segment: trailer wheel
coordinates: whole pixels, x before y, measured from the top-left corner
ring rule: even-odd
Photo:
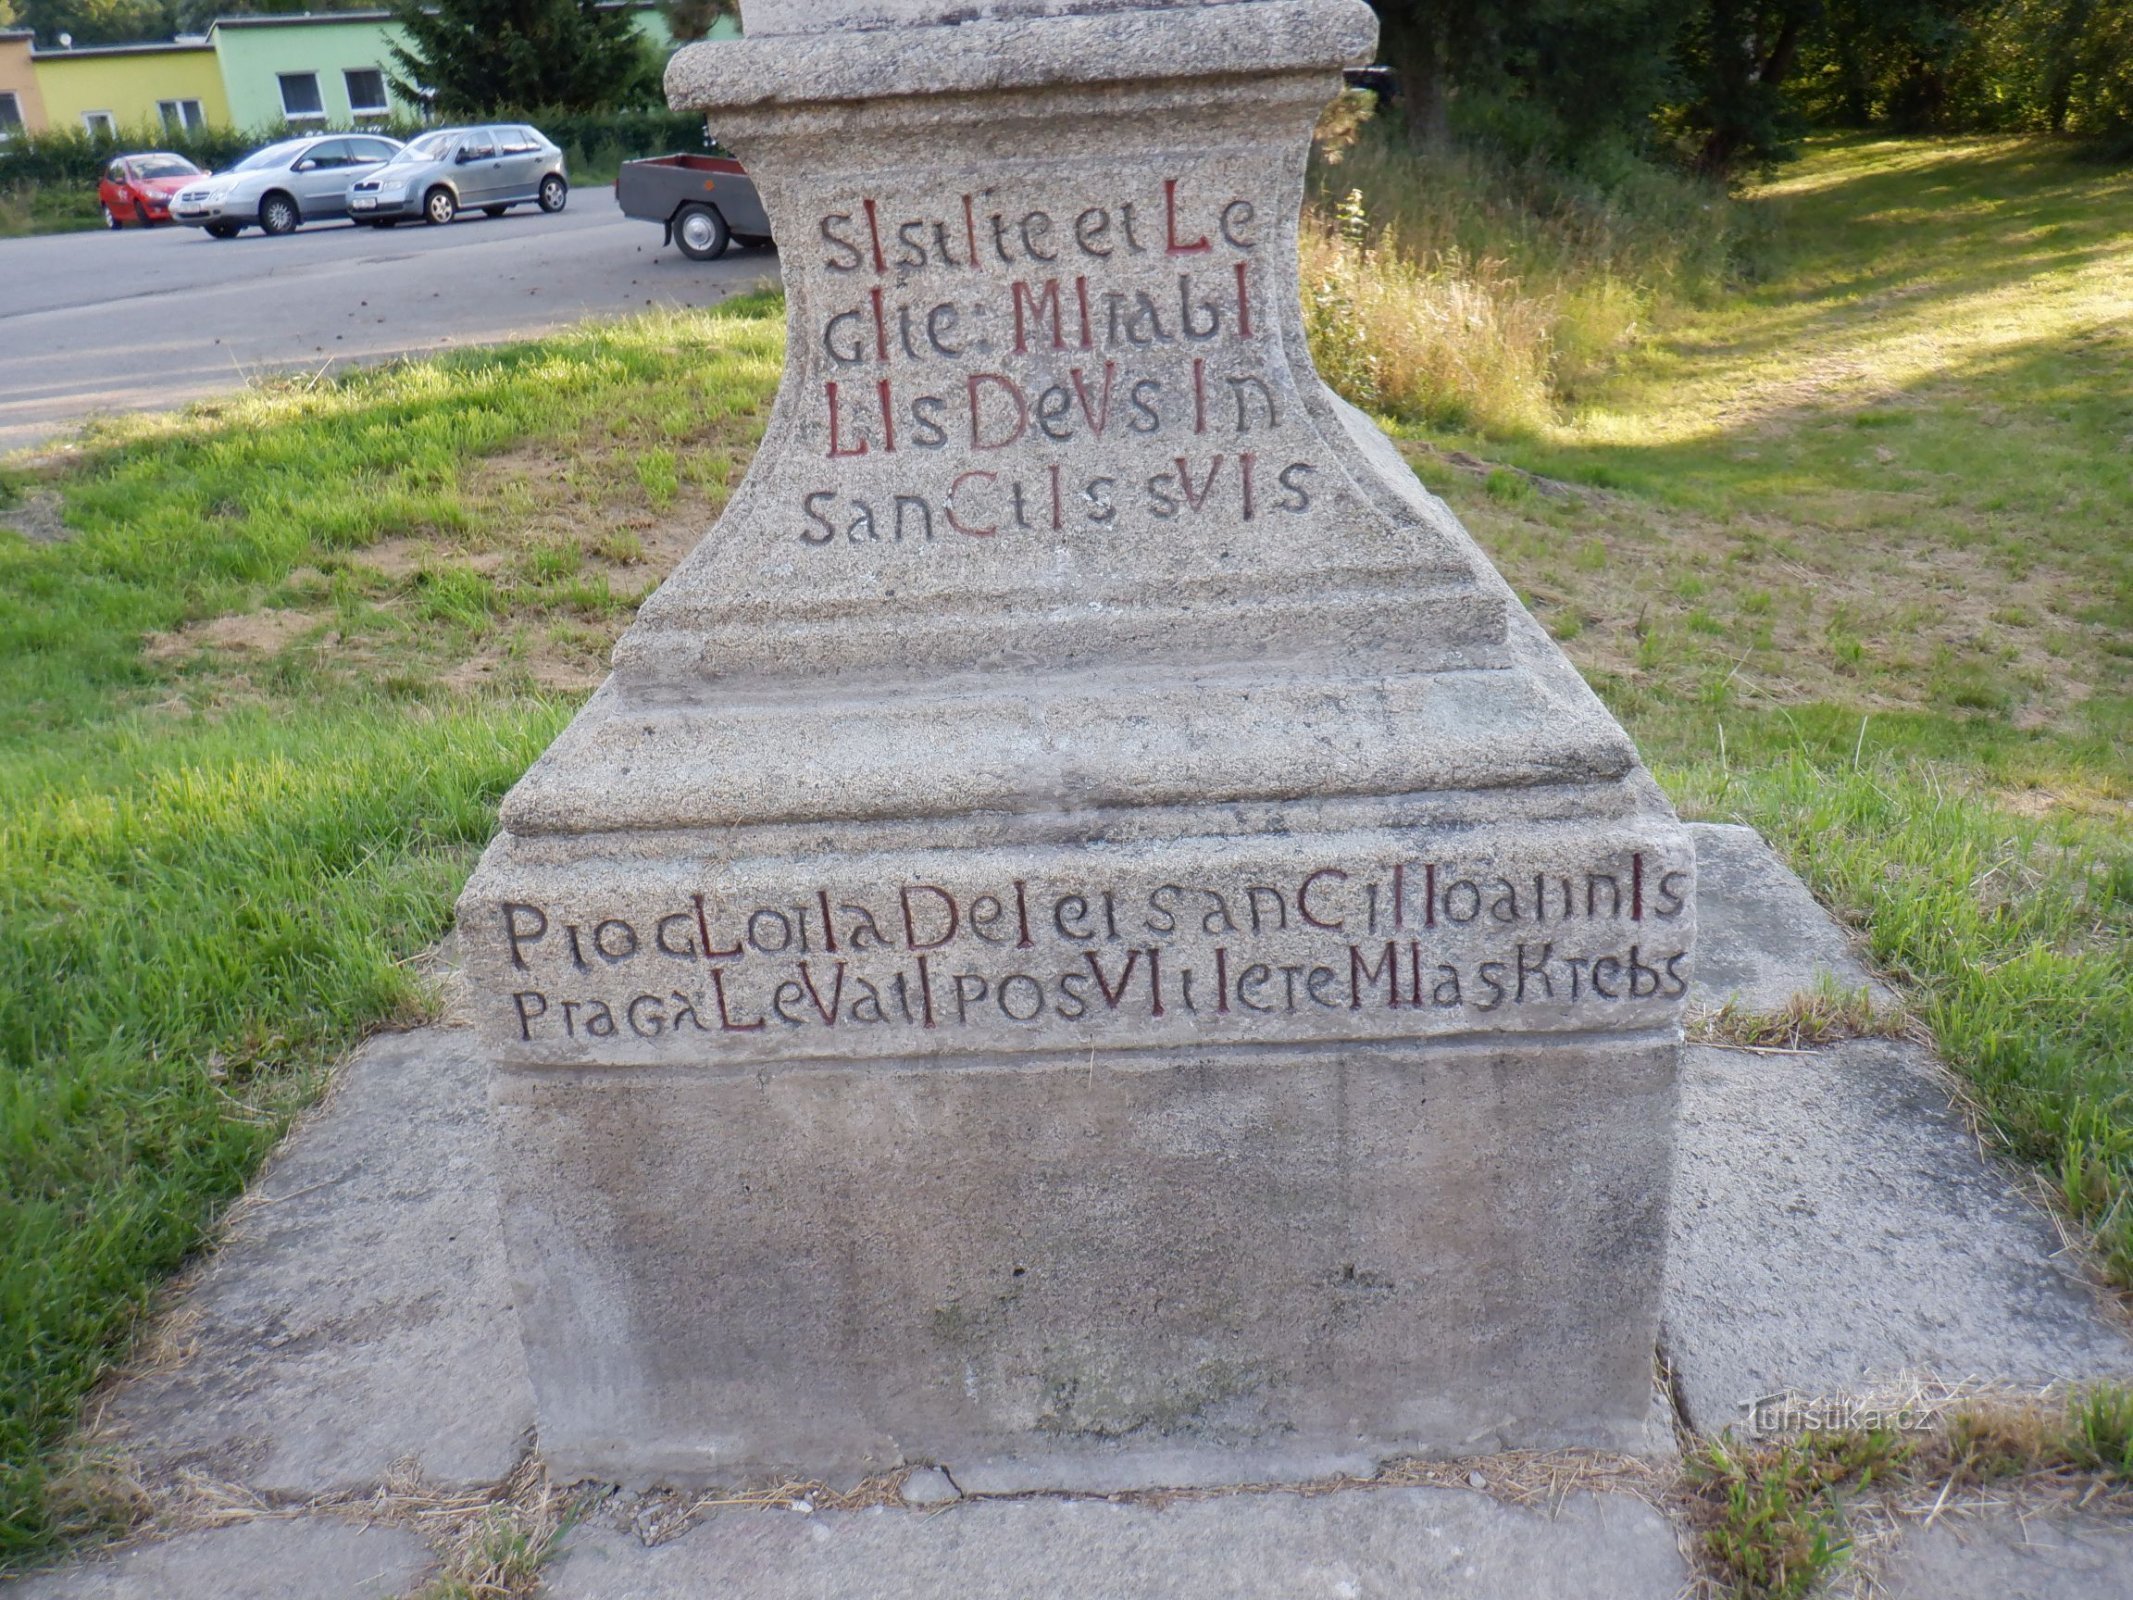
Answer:
[[[699,203],[691,203],[682,207],[675,217],[673,227],[675,242],[684,255],[693,260],[706,261],[717,259],[725,253],[732,239],[726,222],[715,208]]]

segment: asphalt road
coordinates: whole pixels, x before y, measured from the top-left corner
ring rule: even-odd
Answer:
[[[405,224],[389,231],[322,223],[278,239],[252,232],[221,242],[185,226],[0,241],[0,454],[45,442],[97,411],[161,409],[238,387],[254,376],[532,336],[585,317],[657,306],[702,307],[778,272],[773,252],[735,249],[717,263],[695,263],[661,244],[661,229],[619,216],[608,187],[574,193],[569,210],[552,217],[527,209],[496,219],[472,216],[442,228]]]

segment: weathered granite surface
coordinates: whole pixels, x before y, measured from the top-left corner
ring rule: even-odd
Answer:
[[[124,1548],[92,1561],[0,1585],[8,1600],[391,1600],[413,1588],[434,1564],[430,1549],[414,1531],[401,1526],[368,1526],[326,1514],[254,1519]]]
[[[1683,1155],[1674,1202],[1672,1255],[1663,1339],[1690,1422],[1705,1433],[1743,1423],[1746,1402],[1779,1391],[1828,1396],[1893,1385],[1911,1375],[2032,1382],[2133,1373],[2133,1344],[2078,1266],[2059,1257],[2060,1241],[2048,1218],[2017,1190],[2012,1174],[1982,1157],[1928,1054],[1903,1042],[1859,1040],[1800,1055],[1778,1057],[1692,1045],[1685,1054],[1682,1089]]]
[[[1070,5],[751,5],[749,38],[682,51],[667,85],[749,163],[780,237],[790,329],[785,382],[745,484],[616,645],[614,675],[514,790],[460,909],[474,1013],[495,1078],[506,1231],[547,1454],[560,1470],[639,1480],[873,1471],[915,1459],[1004,1475],[1231,1477],[1248,1460],[1288,1477],[1371,1454],[1642,1440],[1660,1285],[1679,1031],[1694,946],[1694,855],[1623,732],[1375,426],[1320,384],[1309,360],[1296,281],[1301,183],[1311,124],[1376,30],[1363,0]]]
[[[1893,1004],[1893,994],[1868,970],[1849,937],[1754,829],[1737,824],[1691,824],[1697,861],[1700,940],[1690,995],[1692,1005],[1711,1010],[1729,1003],[1748,1013],[1781,1012],[1794,997],[1829,988],[1848,993],[1864,990],[1881,1005]]]
[[[372,1486],[403,1463],[437,1486],[487,1485],[508,1473],[530,1440],[532,1405],[501,1255],[483,1069],[465,1029],[379,1035],[342,1074],[326,1104],[294,1135],[260,1180],[183,1302],[170,1334],[185,1356],[119,1388],[102,1421],[157,1476],[185,1466],[269,1495],[308,1496]]]
[[[545,1397],[541,1440],[567,1439],[569,1472],[630,1481],[717,1479],[737,1459],[770,1474],[881,1472],[921,1452],[963,1477],[1040,1458],[1038,1481],[1100,1487],[1143,1478],[1137,1458],[1153,1449],[1187,1482],[1239,1475],[1221,1454],[1245,1450],[1243,1477],[1293,1479],[1419,1447],[1448,1455],[1573,1442],[1634,1449],[1644,1441],[1652,1338],[1642,1284],[1657,1277],[1668,1157],[1672,1056],[1638,1042],[1563,1047],[1542,1072],[1515,1052],[1479,1044],[1418,1059],[1400,1048],[1349,1046],[1333,1061],[1276,1048],[1176,1062],[1112,1055],[1022,1059],[1010,1068],[795,1072],[711,1078],[629,1074],[500,1082],[508,1238],[529,1270],[526,1327],[533,1372],[569,1372]],[[1010,1236],[985,1217],[1017,1218]],[[691,1316],[665,1313],[685,1293]]]
[[[2042,1510],[2028,1516],[1956,1515],[1903,1531],[1893,1551],[1876,1563],[1874,1575],[1886,1600],[2133,1600],[2133,1524]]]
[[[900,1510],[804,1516],[786,1512],[720,1513],[674,1542],[646,1550],[631,1536],[592,1528],[579,1532],[551,1572],[545,1592],[554,1600],[689,1600],[714,1592],[759,1600],[1064,1600],[1412,1600],[1676,1600],[1689,1577],[1670,1524],[1644,1503],[1624,1497],[1568,1496],[1552,1515],[1511,1506],[1477,1493],[1433,1489],[1382,1489],[1306,1497],[1284,1494],[1227,1495],[1163,1506],[1044,1499],[970,1503],[932,1514]]]

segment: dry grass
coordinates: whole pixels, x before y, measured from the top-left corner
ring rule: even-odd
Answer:
[[[1720,1007],[1692,1009],[1685,1025],[1690,1042],[1767,1053],[1798,1053],[1857,1038],[1908,1038],[1929,1048],[1932,1041],[1922,1024],[1900,1003],[1877,1005],[1871,990],[1846,991],[1828,987],[1793,996],[1783,1009],[1772,1013],[1748,1010],[1730,999]]]
[[[1881,1426],[1832,1426],[1747,1444],[1725,1437],[1700,1445],[1687,1462],[1681,1514],[1693,1533],[1707,1592],[1747,1600],[1802,1600],[1810,1593],[1874,1593],[1876,1561],[1911,1528],[1947,1517],[2026,1516],[2079,1510],[2096,1517],[2133,1518],[2133,1392],[2117,1386],[2029,1391],[1964,1384],[1918,1383],[1837,1402],[1801,1402],[1803,1412],[1894,1419]]]
[[[1306,318],[1320,370],[1350,401],[1368,410],[1419,422],[1531,427],[1542,425],[1550,414],[1558,307],[1551,295],[1530,293],[1498,259],[1469,262],[1453,254],[1419,262],[1343,235],[1338,219],[1320,219],[1301,241]]]
[[[1636,169],[1606,191],[1544,168],[1515,166],[1476,150],[1410,147],[1388,126],[1358,124],[1355,97],[1344,97],[1322,122],[1302,252],[1305,315],[1316,361],[1328,382],[1359,406],[1402,422],[1516,433],[1540,432],[1651,333],[1655,318],[1679,299],[1706,291],[1721,279],[1732,246],[1733,216],[1720,192],[1657,169]]]

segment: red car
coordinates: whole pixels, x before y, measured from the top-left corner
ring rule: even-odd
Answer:
[[[150,153],[116,157],[106,168],[99,185],[99,199],[107,227],[117,229],[132,221],[146,227],[168,221],[171,197],[188,182],[203,175],[201,169],[183,157],[168,153]]]

